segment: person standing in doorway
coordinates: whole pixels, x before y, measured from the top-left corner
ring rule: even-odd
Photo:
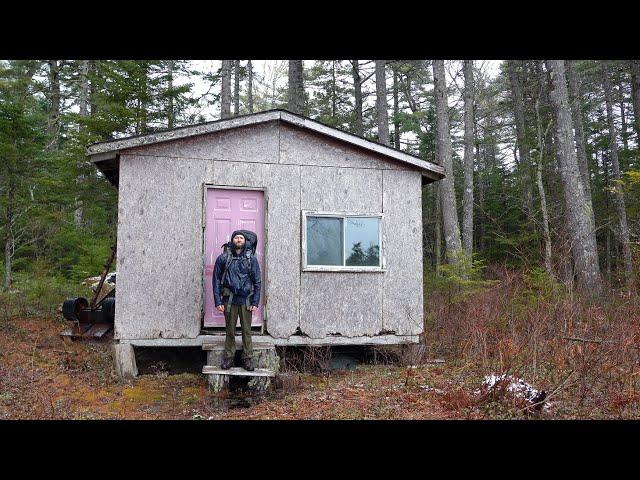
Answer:
[[[214,265],[213,288],[215,308],[225,316],[226,336],[221,368],[228,369],[234,365],[235,347],[235,330],[238,317],[240,317],[243,349],[242,356],[242,367],[249,371],[254,370],[252,358],[253,354],[251,331],[252,314],[258,307],[261,290],[261,276],[259,264],[255,255],[245,255],[246,239],[244,234],[237,230],[231,234],[231,240],[227,245],[228,251],[219,255]]]

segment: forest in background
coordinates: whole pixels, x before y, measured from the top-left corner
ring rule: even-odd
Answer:
[[[498,74],[490,75],[484,61],[372,60],[269,61],[269,75],[257,73],[251,60],[224,60],[216,71],[196,71],[194,62],[179,60],[13,60],[0,62],[0,236],[4,250],[2,257],[3,291],[9,291],[17,276],[43,275],[73,281],[98,273],[107,257],[117,224],[117,192],[85,157],[85,147],[93,142],[156,131],[205,121],[204,108],[214,109],[223,118],[274,108],[286,108],[329,125],[383,143],[444,166],[450,174],[446,180],[423,188],[425,261],[435,271],[447,272],[447,264],[468,267],[454,272],[467,279],[476,266],[495,264],[528,270],[539,268],[570,289],[582,286],[591,293],[606,287],[635,289],[637,279],[640,185],[639,148],[640,118],[640,64],[636,61],[574,61],[512,60],[500,62]],[[208,85],[205,93],[196,93],[195,83]]]

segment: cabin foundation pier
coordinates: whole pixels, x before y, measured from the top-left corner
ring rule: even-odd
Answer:
[[[126,343],[117,343],[113,345],[112,354],[115,370],[117,374],[120,378],[132,378],[137,376],[138,372],[133,345]]]

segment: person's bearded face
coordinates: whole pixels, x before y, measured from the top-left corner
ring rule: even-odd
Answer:
[[[236,248],[241,248],[243,247],[245,243],[245,239],[243,235],[239,235],[239,234],[235,236],[234,235],[233,242]]]

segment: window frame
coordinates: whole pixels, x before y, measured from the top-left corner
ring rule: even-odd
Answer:
[[[302,219],[301,226],[302,233],[301,252],[301,270],[307,272],[315,271],[318,272],[386,272],[386,268],[383,244],[384,237],[383,232],[384,213],[370,213],[331,211],[302,210],[301,213]],[[322,217],[343,218],[343,224],[342,233],[343,237],[343,265],[319,265],[307,264],[307,216]],[[346,224],[345,219],[352,217],[379,218],[379,224],[378,240],[379,248],[379,265],[375,266],[346,266],[346,243],[345,239],[346,235]]]

